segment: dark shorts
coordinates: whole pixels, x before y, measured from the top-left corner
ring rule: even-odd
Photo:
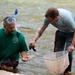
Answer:
[[[65,33],[65,32],[62,32],[58,30],[56,31],[56,33],[55,32],[54,53],[55,51],[63,51],[64,50],[64,47],[66,47],[65,50],[67,50],[68,46],[71,44],[73,37],[74,34],[73,32],[70,32],[70,33]],[[66,46],[65,46],[66,45]]]
[[[1,67],[3,65],[10,67],[13,67],[15,69],[18,65],[19,62],[14,58],[7,58],[5,59],[0,62]]]

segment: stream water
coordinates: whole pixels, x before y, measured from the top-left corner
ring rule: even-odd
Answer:
[[[44,17],[44,15],[46,11],[49,7],[64,8],[69,10],[75,13],[75,0],[0,0],[0,27],[2,27],[2,20],[7,16],[12,15],[14,14],[14,10],[17,8],[19,12],[17,16],[17,25],[21,27],[19,28],[21,32],[25,35],[25,39],[27,43],[28,46],[29,43],[33,38],[35,34],[35,33],[40,26],[42,25],[42,21]],[[20,59],[20,63],[18,67],[20,73],[30,75],[51,75],[48,71],[45,65],[43,57],[46,53],[53,52],[54,38],[54,34],[56,30],[56,28],[54,28],[54,27],[50,25],[46,30],[42,36],[37,42],[36,45],[36,50],[38,51],[34,52],[33,50],[29,50],[28,54],[30,58],[31,59],[27,62],[22,62]],[[72,75],[75,75],[75,68],[74,64],[75,60],[74,58],[73,63]]]

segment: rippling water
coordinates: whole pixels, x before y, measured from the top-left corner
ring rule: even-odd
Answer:
[[[18,15],[17,16],[17,25],[22,26],[20,29],[21,33],[22,31],[25,36],[27,44],[27,46],[32,39],[33,38],[36,31],[42,24],[42,22],[44,15],[46,11],[49,7],[64,8],[68,9],[75,13],[75,0],[0,0],[0,25],[1,25],[0,27],[2,27],[2,21],[6,16],[13,15],[15,9],[17,8],[19,11]],[[52,52],[53,52],[53,47],[54,37],[54,33],[56,29],[57,28],[52,27],[54,26],[49,26],[40,39],[38,40],[36,44],[36,48],[37,52],[33,52],[32,50],[28,52],[29,56],[30,56],[30,60],[28,62],[24,62],[20,61],[20,65],[18,66],[20,73],[26,74],[29,75],[50,75],[50,74],[46,68],[44,61],[42,57],[43,57],[45,53]],[[73,75],[75,75],[75,74],[74,72],[75,72],[74,68],[75,70],[74,62],[73,64]]]

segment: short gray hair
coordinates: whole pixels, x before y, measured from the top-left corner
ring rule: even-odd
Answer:
[[[12,16],[7,16],[3,21],[3,25],[14,23],[16,23],[16,17]]]

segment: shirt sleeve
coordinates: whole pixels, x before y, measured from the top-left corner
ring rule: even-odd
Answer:
[[[22,34],[21,37],[20,47],[19,51],[22,52],[23,51],[27,52],[28,50],[27,44],[26,43],[25,38]]]
[[[73,29],[75,28],[75,22],[73,18],[71,17],[69,17],[67,21],[68,25]]]
[[[48,26],[49,24],[48,20],[45,18],[44,17],[43,24],[44,26]]]

